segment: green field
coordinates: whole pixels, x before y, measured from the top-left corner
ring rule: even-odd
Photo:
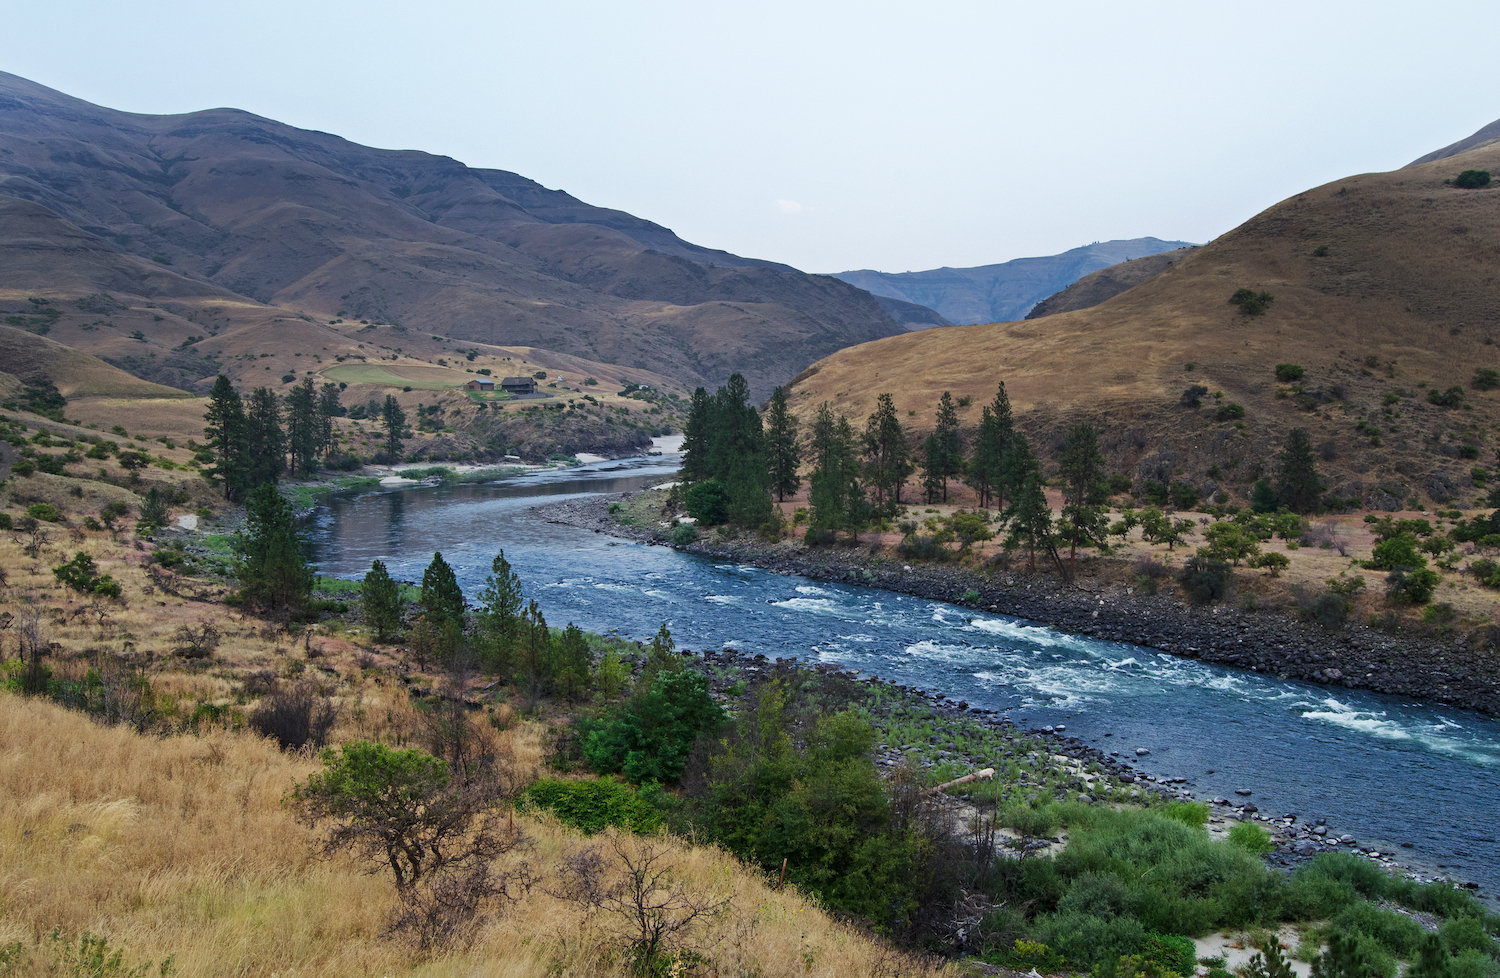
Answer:
[[[346,363],[324,370],[323,375],[330,380],[344,382],[351,385],[366,384],[400,388],[405,387],[423,390],[452,390],[458,388],[465,382],[460,374],[440,368],[405,367],[392,368],[370,363]]]

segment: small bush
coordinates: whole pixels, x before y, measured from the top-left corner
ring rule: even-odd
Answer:
[[[1325,592],[1317,597],[1306,611],[1306,616],[1326,631],[1335,631],[1343,627],[1347,620],[1352,604],[1348,598],[1340,594]]]
[[[674,528],[670,538],[673,546],[684,547],[697,541],[699,535],[695,524],[683,523]]]
[[[1179,573],[1178,581],[1193,603],[1206,604],[1221,600],[1227,596],[1232,580],[1232,570],[1227,562],[1203,556],[1195,556],[1188,559]]]
[[[1388,600],[1394,604],[1404,604],[1425,605],[1430,601],[1442,579],[1437,572],[1425,567],[1411,567],[1403,565],[1395,567],[1388,576],[1386,590]]]
[[[728,494],[724,485],[717,480],[711,479],[693,485],[686,495],[685,504],[689,513],[697,522],[706,526],[721,524],[727,519],[728,509]]]
[[[1215,420],[1219,422],[1231,421],[1240,419],[1245,416],[1245,410],[1243,406],[1235,402],[1229,402],[1219,406],[1216,410],[1215,415]]]
[[[1442,407],[1456,407],[1462,404],[1464,400],[1464,389],[1459,385],[1453,385],[1441,392],[1435,387],[1429,390],[1427,399],[1432,404]]]
[[[1183,510],[1189,510],[1195,507],[1200,499],[1200,493],[1196,487],[1185,481],[1178,480],[1172,483],[1170,490],[1171,503],[1178,509]]]
[[[1471,169],[1461,172],[1452,182],[1453,186],[1464,189],[1479,189],[1489,186],[1491,179],[1491,171]]]
[[[277,681],[273,682],[269,691],[249,717],[249,726],[260,734],[275,739],[283,749],[298,749],[309,745],[319,748],[323,747],[339,712],[328,698],[318,696],[314,685],[309,682],[290,683]]]
[[[1291,383],[1303,379],[1305,372],[1304,368],[1300,365],[1288,363],[1280,363],[1275,366],[1275,377],[1278,382]]]
[[[1256,292],[1247,288],[1239,288],[1228,300],[1229,304],[1237,306],[1243,314],[1253,316],[1262,314],[1274,300],[1274,296],[1265,292]]]
[[[1486,391],[1500,389],[1500,371],[1489,368],[1477,368],[1471,381],[1470,387],[1475,390]]]
[[[1210,813],[1207,805],[1203,803],[1191,802],[1171,802],[1166,806],[1164,813],[1167,817],[1193,827],[1200,828],[1207,825]]]
[[[1471,561],[1468,569],[1478,582],[1488,587],[1500,588],[1500,564],[1493,560],[1481,558]]]
[[[531,784],[525,791],[526,798],[537,806],[551,811],[562,821],[588,834],[594,834],[612,826],[640,833],[650,833],[660,825],[661,817],[657,809],[640,797],[634,788],[613,780],[578,780],[544,779]]]
[[[1253,854],[1264,855],[1274,850],[1275,846],[1268,832],[1263,828],[1251,822],[1242,822],[1232,827],[1229,833],[1229,843]]]
[[[58,522],[62,520],[62,513],[51,503],[34,503],[27,507],[27,515],[31,518],[45,522]]]
[[[1200,406],[1201,398],[1209,393],[1209,389],[1205,386],[1201,385],[1192,385],[1183,391],[1179,402],[1182,407],[1196,407]]]

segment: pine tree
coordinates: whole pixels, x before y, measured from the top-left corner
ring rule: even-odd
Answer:
[[[973,442],[973,454],[969,467],[968,482],[977,493],[979,509],[987,509],[997,480],[1003,447],[998,436],[998,424],[991,407],[987,405],[982,408],[981,419]]]
[[[1012,413],[1004,383],[1000,381],[994,402],[983,409],[980,425],[975,440],[970,471],[970,482],[979,493],[981,507],[987,506],[992,494],[995,498],[997,509],[1003,510],[1006,498],[1015,489],[1006,482],[1005,454],[1015,433]]]
[[[522,618],[520,640],[517,646],[517,681],[526,697],[529,710],[534,710],[544,693],[549,680],[550,651],[550,635],[547,624],[536,601],[532,600]]]
[[[914,469],[907,434],[898,417],[892,397],[888,392],[878,397],[876,409],[868,418],[863,439],[865,470],[869,485],[874,489],[877,508],[883,516],[893,515],[900,504],[900,489]]]
[[[930,435],[922,442],[922,482],[925,501],[930,504],[946,498],[946,458],[939,436],[935,433]]]
[[[512,647],[516,640],[524,608],[524,602],[520,580],[507,561],[502,549],[492,561],[492,571],[479,594],[479,624],[490,645],[494,671],[502,671],[509,658]]]
[[[277,395],[267,387],[258,387],[252,391],[246,413],[247,466],[245,471],[246,485],[252,487],[276,482],[285,470],[286,438],[281,426],[281,406]]]
[[[691,397],[688,417],[684,425],[683,460],[680,473],[684,482],[693,483],[713,478],[710,461],[712,433],[714,427],[713,402],[704,387],[697,387]]]
[[[452,569],[443,558],[440,552],[435,552],[432,560],[424,572],[422,580],[422,589],[419,603],[427,619],[437,628],[449,621],[464,622],[465,600]]]
[[[1062,513],[1070,540],[1070,552],[1067,576],[1071,581],[1076,569],[1076,551],[1080,541],[1102,541],[1105,518],[1103,504],[1108,500],[1103,456],[1099,448],[1097,432],[1091,425],[1077,424],[1069,431],[1060,460],[1059,473],[1067,486],[1067,500]]]
[[[795,415],[789,411],[785,387],[777,386],[773,391],[770,399],[765,421],[766,450],[772,490],[776,493],[778,502],[784,502],[787,495],[796,493],[802,482],[798,470],[801,460],[798,439],[799,424]]]
[[[317,471],[317,459],[322,436],[318,415],[318,396],[312,376],[307,375],[302,382],[295,386],[287,399],[286,424],[291,473],[294,477],[307,478]]]
[[[403,444],[402,434],[406,420],[405,414],[393,394],[387,394],[381,412],[381,418],[386,437],[384,451],[392,463],[400,461],[403,456],[402,450]]]
[[[846,416],[835,417],[826,401],[818,410],[812,428],[811,446],[814,468],[809,480],[811,517],[810,524],[813,529],[857,531],[864,518],[863,488],[859,480],[859,465],[854,454],[854,433]]]
[[[1055,554],[1052,543],[1053,533],[1051,510],[1046,501],[1039,472],[1034,470],[1028,474],[1020,488],[1014,495],[1010,506],[1005,513],[1005,519],[1010,529],[1007,545],[1024,544],[1028,548],[1030,569],[1034,572],[1036,568],[1035,557],[1037,547],[1042,546]]]
[[[750,405],[748,384],[741,374],[735,373],[714,395],[710,418],[708,466],[710,478],[718,479],[726,489],[728,522],[738,526],[760,526],[771,518],[770,476],[766,458],[765,438],[759,413]]]
[[[936,440],[936,453],[934,457],[941,480],[942,501],[946,503],[948,496],[948,479],[961,474],[963,467],[962,439],[955,405],[950,393],[945,391],[940,399],[935,430],[933,436]]]
[[[324,384],[320,391],[318,406],[319,451],[325,459],[332,455],[336,430],[332,420],[347,413],[340,403],[340,389],[337,384],[330,382]]]
[[[1034,472],[1039,472],[1039,463],[1026,438],[1018,432],[1013,431],[1007,441],[1001,455],[1000,474],[996,488],[999,495],[1012,498],[1018,494],[1024,485],[1026,479]]]
[[[224,497],[232,502],[242,499],[249,485],[247,476],[249,467],[246,418],[242,399],[227,377],[221,374],[217,379],[210,395],[208,412],[205,416],[205,436],[214,455],[214,463],[204,472],[207,479],[222,485]]]
[[[1289,433],[1280,456],[1276,489],[1278,500],[1295,513],[1304,514],[1316,511],[1319,507],[1322,490],[1322,484],[1317,470],[1310,438],[1305,428],[1295,428]]]
[[[235,546],[240,558],[241,595],[247,603],[264,610],[280,613],[289,619],[298,616],[309,603],[315,575],[306,560],[302,539],[291,504],[280,495],[273,483],[263,482],[254,489],[246,505],[246,529],[236,537]]]
[[[400,626],[404,603],[401,598],[400,586],[390,577],[385,564],[377,558],[363,579],[361,588],[365,621],[375,628],[377,640],[383,641]]]
[[[548,672],[553,686],[560,695],[569,700],[576,700],[588,687],[592,663],[589,647],[585,635],[575,624],[570,623],[552,643]]]

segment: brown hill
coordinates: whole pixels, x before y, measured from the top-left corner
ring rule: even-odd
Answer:
[[[1124,261],[1089,274],[1040,302],[1024,317],[1028,320],[1093,307],[1161,273],[1196,250],[1196,246],[1188,246],[1177,250]]]
[[[971,425],[1001,379],[1032,431],[1053,433],[1062,420],[1085,419],[1101,425],[1116,469],[1242,491],[1271,464],[1287,429],[1306,426],[1322,449],[1333,492],[1385,507],[1423,493],[1434,501],[1475,501],[1475,465],[1493,466],[1498,394],[1471,389],[1476,368],[1500,369],[1500,187],[1463,191],[1443,183],[1465,168],[1500,170],[1500,142],[1445,159],[1388,173],[1356,175],[1297,195],[1265,211],[1144,283],[1093,308],[1051,316],[1043,323],[1000,323],[913,333],[844,350],[808,368],[795,384],[794,403],[803,414],[825,399],[853,418],[864,418],[881,392],[890,391],[911,425],[929,427],[941,391],[974,399],[964,416]],[[1271,293],[1275,300],[1262,316],[1246,316],[1227,300],[1240,288]],[[1428,403],[1428,391],[1462,385],[1466,407],[1446,408]],[[1298,385],[1276,383],[1277,363],[1302,364],[1307,377]],[[1201,408],[1180,406],[1183,390],[1196,383],[1210,388]],[[1216,420],[1219,405],[1242,404],[1245,418]]]
[[[1496,120],[1477,131],[1472,135],[1441,149],[1423,156],[1407,166],[1415,166],[1448,158],[1500,139],[1500,120]]]
[[[0,291],[23,296],[77,297],[100,292],[133,308],[135,297],[171,307],[179,340],[290,315],[377,321],[462,342],[537,347],[657,372],[687,384],[717,384],[739,369],[762,396],[809,361],[848,345],[903,331],[868,293],[838,280],[694,245],[659,226],[622,212],[590,205],[512,173],[474,168],[421,152],[377,150],[227,108],[167,117],[130,114],[95,106],[10,75],[0,74],[0,203],[0,253],[20,260],[0,263]]]

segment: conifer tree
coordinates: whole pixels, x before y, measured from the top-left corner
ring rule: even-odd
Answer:
[[[329,457],[333,451],[335,430],[333,419],[346,413],[340,402],[340,389],[337,384],[330,382],[324,384],[320,390],[318,406],[319,441],[319,452],[325,458]]]
[[[281,424],[282,417],[280,401],[276,394],[267,387],[258,387],[252,391],[246,412],[246,433],[247,449],[246,486],[255,486],[276,482],[285,470],[286,440]]]
[[[549,669],[551,654],[549,629],[536,601],[532,600],[522,618],[520,636],[516,649],[517,661],[517,682],[526,698],[529,710],[534,710],[545,691],[549,678]]]
[[[946,458],[939,436],[935,433],[930,435],[922,442],[922,482],[925,501],[930,504],[946,498]]]
[[[713,403],[704,387],[697,387],[691,397],[688,417],[684,425],[683,460],[681,470],[682,479],[689,483],[703,481],[713,477],[709,458],[711,451],[710,447],[714,422],[712,417]]]
[[[547,671],[551,682],[557,693],[569,700],[576,700],[588,687],[592,663],[590,652],[585,635],[575,624],[570,623],[552,643],[551,656]]]
[[[785,388],[779,385],[773,390],[769,403],[765,421],[766,451],[770,472],[771,488],[776,493],[778,502],[783,502],[788,494],[795,494],[800,486],[801,480],[798,470],[801,461],[798,434],[799,423],[795,415],[789,410]]]
[[[524,605],[520,579],[512,569],[501,550],[492,562],[492,571],[479,594],[479,624],[490,645],[496,671],[500,671],[508,660],[519,631]]]
[[[738,526],[760,526],[770,519],[772,511],[770,475],[767,463],[764,431],[758,411],[750,404],[748,384],[742,375],[735,373],[715,395],[715,435],[712,446],[712,465],[726,487],[728,520]]]
[[[312,376],[308,374],[288,395],[286,412],[287,440],[290,457],[289,470],[294,477],[307,478],[317,470],[317,459],[322,438],[321,427],[318,415],[318,396]]]
[[[382,426],[385,431],[385,440],[384,451],[393,463],[401,461],[403,444],[402,434],[406,420],[405,414],[393,394],[386,394],[381,413]]]
[[[1015,432],[1013,417],[1004,383],[1000,381],[994,402],[983,409],[980,425],[975,440],[970,470],[970,482],[979,493],[981,507],[987,506],[991,495],[995,497],[997,509],[1003,510],[1006,498],[1013,490],[1007,482],[1004,461],[1006,451]]]
[[[826,401],[817,411],[811,431],[811,446],[814,468],[809,480],[810,485],[811,527],[815,529],[856,531],[863,520],[864,499],[859,477],[859,466],[854,454],[854,433],[846,416],[835,417]]]
[[[914,469],[907,433],[901,423],[889,393],[883,393],[878,397],[876,409],[868,418],[863,438],[865,469],[868,484],[874,489],[876,506],[883,516],[893,515],[900,504],[900,489]]]
[[[1306,514],[1318,510],[1323,487],[1317,469],[1310,438],[1305,428],[1295,428],[1290,431],[1279,459],[1276,493],[1280,502],[1295,513]]]
[[[252,606],[282,614],[289,618],[299,616],[309,601],[315,575],[306,560],[302,539],[291,504],[280,495],[273,483],[263,482],[253,490],[246,505],[246,529],[236,537],[235,546],[240,558],[241,596]]]
[[[452,569],[443,558],[440,552],[435,552],[432,560],[424,571],[419,602],[427,619],[437,628],[450,621],[457,621],[461,626],[465,611],[465,600]]]
[[[1107,485],[1103,458],[1095,429],[1087,424],[1079,424],[1070,429],[1060,458],[1059,473],[1067,486],[1067,499],[1062,515],[1070,540],[1070,552],[1067,576],[1071,581],[1076,567],[1076,551],[1080,541],[1102,542],[1105,519],[1103,505],[1107,500]]]
[[[936,440],[936,452],[932,458],[938,466],[938,474],[941,480],[942,501],[946,502],[948,494],[948,479],[961,474],[963,467],[962,439],[955,405],[950,393],[945,391],[940,399],[935,430],[933,436]]]
[[[1030,568],[1034,573],[1036,549],[1040,546],[1056,556],[1053,540],[1053,527],[1051,510],[1046,501],[1039,472],[1033,470],[1028,474],[1019,490],[1014,495],[1010,506],[1005,513],[1005,518],[1010,530],[1007,546],[1023,544],[1028,548]]]
[[[247,422],[241,397],[226,376],[220,373],[210,394],[208,411],[205,417],[205,435],[214,455],[214,462],[204,473],[211,482],[220,483],[226,500],[237,501],[242,498],[248,486],[247,471],[249,465],[247,435]]]
[[[361,588],[365,621],[375,628],[377,640],[383,641],[399,627],[404,603],[401,599],[400,587],[390,576],[385,564],[377,558],[363,579]]]

